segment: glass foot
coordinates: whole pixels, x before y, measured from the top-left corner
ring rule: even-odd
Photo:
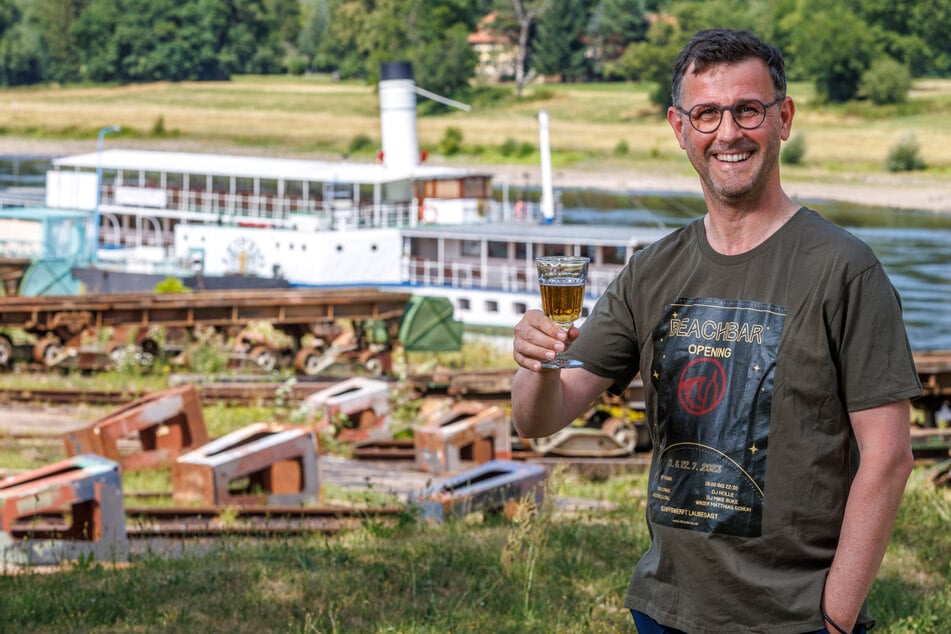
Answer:
[[[583,367],[583,363],[578,360],[567,358],[561,358],[557,357],[550,361],[543,362],[541,365],[542,368],[551,369],[561,369],[578,368]]]

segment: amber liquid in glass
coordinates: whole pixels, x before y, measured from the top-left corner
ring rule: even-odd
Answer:
[[[543,311],[547,317],[555,323],[564,328],[570,327],[572,323],[580,317],[583,303],[585,285],[584,280],[579,280],[575,278],[563,279],[553,278],[540,283],[541,298]]]

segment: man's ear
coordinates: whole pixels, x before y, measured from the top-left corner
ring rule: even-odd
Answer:
[[[675,134],[680,145],[681,149],[686,149],[685,142],[683,137],[684,125],[683,115],[674,107],[672,106],[668,108],[667,115],[667,119]]]

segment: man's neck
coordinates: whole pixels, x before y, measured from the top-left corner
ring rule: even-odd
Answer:
[[[737,255],[747,252],[760,245],[783,226],[795,214],[799,207],[780,190],[774,200],[753,205],[734,205],[721,203],[712,203],[708,198],[708,212],[704,219],[704,226],[708,243],[717,252],[726,255]]]

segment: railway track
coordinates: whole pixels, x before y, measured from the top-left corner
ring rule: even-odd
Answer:
[[[388,506],[355,508],[335,506],[299,507],[247,507],[233,508],[201,507],[134,506],[125,508],[127,536],[132,539],[219,537],[230,536],[269,537],[319,533],[332,534],[357,528],[367,521],[385,524],[396,524],[400,515],[407,512],[406,507]],[[29,520],[16,523],[11,532],[15,538],[55,539],[67,530],[66,518],[62,514],[48,513],[32,516]]]

